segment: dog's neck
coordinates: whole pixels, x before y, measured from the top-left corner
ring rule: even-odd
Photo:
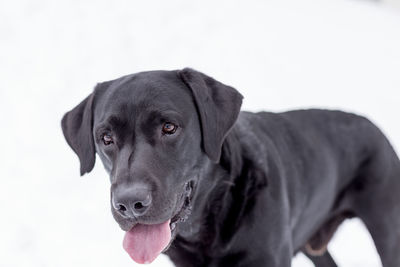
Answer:
[[[185,222],[179,225],[179,237],[189,241],[201,240],[205,240],[209,243],[216,238],[216,231],[214,221],[214,216],[218,216],[219,221],[229,209],[229,205],[232,200],[230,196],[231,190],[235,185],[235,181],[241,173],[236,172],[239,170],[242,163],[240,155],[240,147],[232,147],[236,143],[232,139],[236,137],[231,132],[227,137],[223,145],[222,153],[220,162],[216,164],[208,160],[199,174],[199,181],[196,185],[194,196],[191,202],[193,212]],[[209,205],[209,203],[219,203],[216,205]]]
[[[240,226],[243,215],[251,211],[251,207],[248,204],[249,198],[253,197],[256,190],[264,177],[250,177],[255,183],[249,182],[249,176],[254,176],[253,170],[255,166],[253,160],[247,157],[246,148],[241,146],[242,142],[238,142],[238,138],[241,137],[240,127],[234,127],[226,138],[222,148],[222,152],[221,159],[219,164],[213,164],[209,162],[208,166],[201,175],[203,176],[200,184],[198,184],[197,192],[206,192],[209,194],[196,194],[193,200],[192,205],[193,212],[187,221],[180,225],[179,234],[176,238],[174,247],[179,250],[196,251],[200,245],[207,254],[220,254],[229,248],[235,237],[235,233]],[[213,206],[208,204],[213,202]]]

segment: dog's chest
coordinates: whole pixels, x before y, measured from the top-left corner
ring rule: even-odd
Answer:
[[[244,258],[243,253],[231,253],[224,255],[218,256],[210,256],[208,251],[203,250],[195,245],[189,249],[184,249],[183,247],[177,248],[179,247],[170,248],[166,254],[168,255],[175,266],[180,267],[216,267],[237,266]]]

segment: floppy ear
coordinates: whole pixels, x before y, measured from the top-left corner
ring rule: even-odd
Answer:
[[[63,133],[68,143],[73,150],[78,156],[80,161],[80,172],[81,176],[86,173],[90,172],[93,168],[95,163],[95,150],[93,137],[92,133],[93,123],[92,107],[93,99],[93,93],[87,97],[77,106],[73,109],[65,114],[62,119],[62,127]]]
[[[226,136],[238,117],[243,97],[238,91],[231,87],[223,84],[204,74],[189,68],[186,68],[178,72],[178,73],[187,86],[191,89],[197,108],[200,118],[200,122],[202,131],[203,147],[206,153],[211,160],[215,162],[219,162],[221,154],[222,145]]]

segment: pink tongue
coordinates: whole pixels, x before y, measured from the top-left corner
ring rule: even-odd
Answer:
[[[123,247],[134,261],[141,264],[150,263],[166,248],[169,243],[171,239],[170,220],[169,220],[161,224],[153,225],[136,224],[130,231],[126,232],[123,242]]]

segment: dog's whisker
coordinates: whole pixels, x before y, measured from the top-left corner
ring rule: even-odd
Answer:
[[[231,181],[223,181],[223,185],[224,184],[228,186],[235,186],[235,183]]]

